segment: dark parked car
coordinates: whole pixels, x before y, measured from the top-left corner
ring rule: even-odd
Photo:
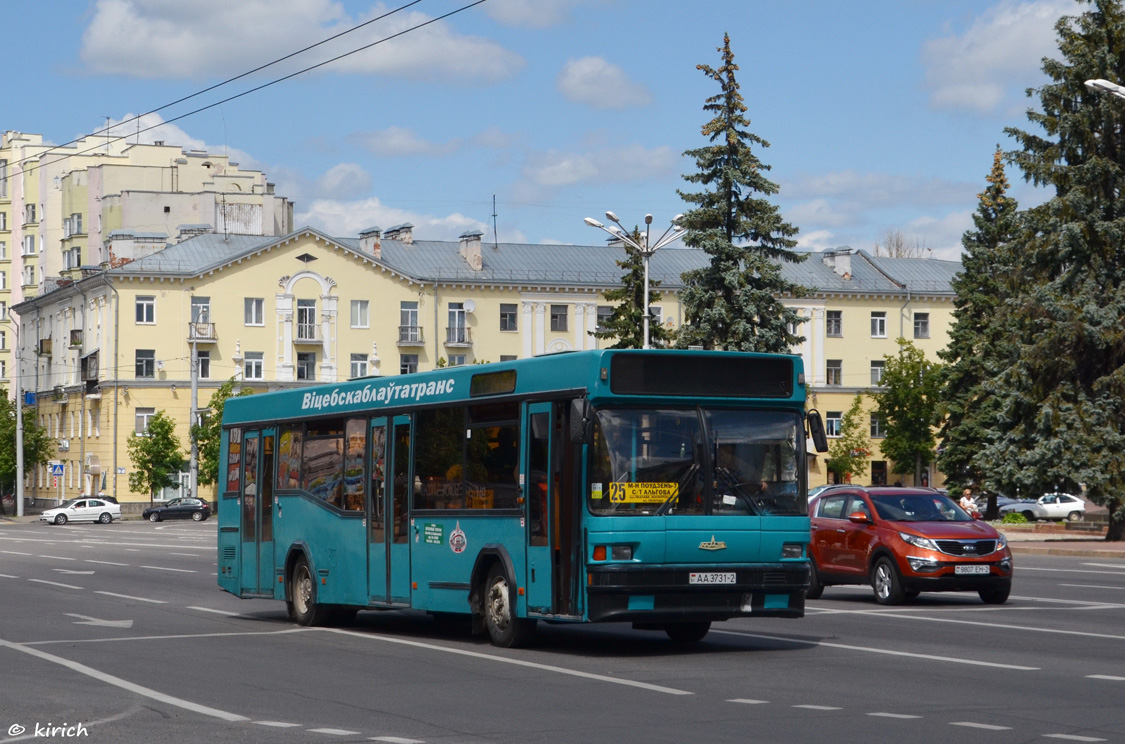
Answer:
[[[849,486],[832,488],[819,494],[810,506],[811,538],[809,547],[810,585],[806,598],[817,599],[829,584],[870,584],[880,604],[899,604],[925,591],[975,591],[988,604],[1001,604],[1009,598],[1013,568],[1012,559],[1005,537],[987,523],[975,519],[946,496],[932,489]]]
[[[158,522],[167,519],[185,519],[189,518],[197,522],[205,520],[211,515],[211,509],[207,502],[197,498],[189,497],[183,497],[172,500],[161,506],[152,507],[145,509],[142,515],[144,519],[154,522]]]

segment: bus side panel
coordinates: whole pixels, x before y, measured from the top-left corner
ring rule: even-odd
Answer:
[[[526,616],[526,588],[529,578],[524,575],[526,530],[520,517],[510,516],[467,515],[463,514],[446,516],[433,512],[415,515],[412,532],[411,559],[412,582],[416,585],[411,602],[412,608],[434,612],[469,613],[469,594],[471,574],[478,554],[485,545],[501,544],[509,555],[516,575],[511,578],[519,589],[517,611],[520,616]]]
[[[240,534],[237,524],[233,525],[224,524],[222,515],[226,511],[236,511],[235,502],[231,500],[225,501],[220,497],[220,520],[218,540],[219,560],[218,583],[220,588],[237,596],[241,595],[240,574],[239,570],[240,562]]]
[[[317,600],[319,604],[335,604],[361,606],[368,606],[366,538],[363,516],[342,516],[302,495],[282,494],[277,497],[277,512],[274,522],[274,534],[276,573],[277,577],[284,577],[285,561],[291,545],[302,541],[312,553],[309,557],[317,588]],[[274,588],[274,597],[284,599],[284,584],[278,581]]]

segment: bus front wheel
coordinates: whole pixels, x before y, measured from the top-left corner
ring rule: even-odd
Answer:
[[[317,602],[316,585],[306,559],[301,556],[294,565],[290,580],[291,599],[287,603],[290,617],[298,624],[304,626],[316,626],[324,624],[327,617],[326,608]]]
[[[519,618],[511,600],[512,596],[510,580],[502,566],[498,562],[490,569],[485,590],[483,608],[485,624],[493,644],[500,647],[511,648],[523,646],[530,640],[535,631],[536,623],[533,619]]]

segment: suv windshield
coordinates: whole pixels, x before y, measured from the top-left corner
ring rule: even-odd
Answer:
[[[589,509],[597,515],[735,514],[750,515],[806,515],[807,505],[802,493],[803,421],[795,412],[731,410],[698,407],[693,409],[599,409],[595,415],[590,468]]]
[[[890,521],[907,522],[933,521],[942,522],[970,522],[974,519],[949,498],[938,493],[928,494],[871,494],[871,499],[880,518]]]

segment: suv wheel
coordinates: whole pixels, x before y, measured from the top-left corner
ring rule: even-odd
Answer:
[[[892,560],[887,557],[882,557],[874,565],[871,576],[871,583],[877,602],[884,605],[898,605],[904,601],[905,595],[897,568]]]

